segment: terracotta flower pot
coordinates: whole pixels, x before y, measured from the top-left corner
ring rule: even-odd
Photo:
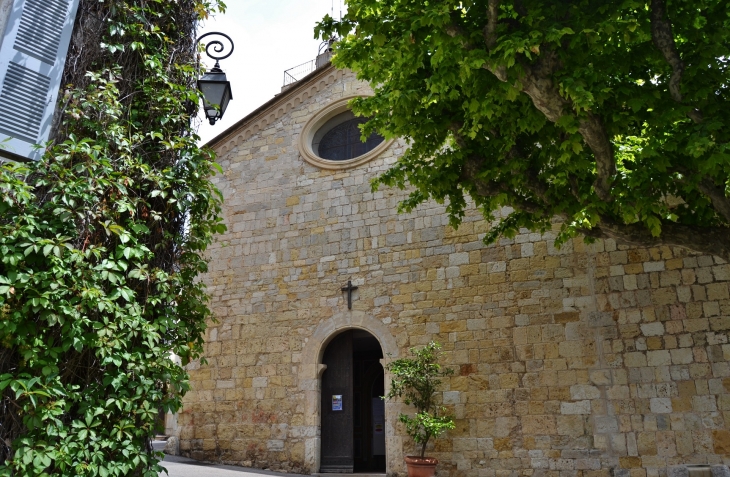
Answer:
[[[437,459],[429,457],[406,456],[404,459],[406,463],[409,477],[433,477],[435,474],[436,467],[438,463]]]

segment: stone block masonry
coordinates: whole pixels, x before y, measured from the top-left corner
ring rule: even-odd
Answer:
[[[318,363],[305,349],[325,334],[347,325],[369,329],[365,319],[377,322],[381,341],[387,336],[402,353],[433,340],[443,343],[445,364],[457,372],[446,381],[440,400],[456,417],[456,429],[433,443],[427,452],[440,460],[439,475],[466,477],[664,477],[688,462],[721,466],[730,464],[730,265],[715,257],[694,255],[672,248],[626,249],[609,240],[587,245],[579,238],[556,249],[553,234],[524,233],[489,247],[480,242],[488,227],[476,210],[470,210],[458,231],[449,228],[443,206],[428,203],[409,214],[396,214],[396,206],[406,194],[393,189],[371,192],[370,181],[394,162],[406,147],[398,141],[376,160],[351,170],[323,171],[303,162],[296,147],[298,133],[309,117],[337,98],[369,91],[350,74],[337,76],[330,67],[308,83],[291,88],[272,108],[286,111],[218,157],[224,173],[215,179],[225,198],[224,214],[228,230],[211,249],[211,264],[206,280],[217,322],[211,322],[206,337],[206,365],[190,364],[192,391],[187,394],[178,422],[181,454],[200,459],[286,471],[310,473],[318,471]],[[404,476],[402,456],[414,449],[391,414],[387,427],[388,472]],[[347,310],[346,295],[339,290],[350,280],[360,289],[353,293],[353,312]]]

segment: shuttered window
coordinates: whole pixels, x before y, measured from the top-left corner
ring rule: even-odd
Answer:
[[[0,47],[0,141],[10,138],[0,152],[4,155],[34,159],[39,159],[41,153],[32,146],[48,141],[62,76],[79,0],[15,0]]]

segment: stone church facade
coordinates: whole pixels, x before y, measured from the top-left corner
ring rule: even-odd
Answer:
[[[389,383],[381,365],[433,340],[443,344],[443,364],[456,372],[444,382],[439,398],[456,418],[456,429],[432,443],[427,453],[439,459],[439,476],[654,477],[688,475],[687,464],[710,465],[714,477],[728,476],[730,457],[730,266],[719,259],[670,248],[624,248],[607,239],[588,246],[578,239],[556,249],[553,234],[527,233],[486,247],[481,240],[489,225],[472,209],[458,230],[448,227],[444,207],[431,202],[406,215],[395,213],[403,192],[386,188],[372,193],[369,181],[388,168],[405,149],[403,141],[385,141],[363,157],[339,163],[318,158],[311,146],[319,128],[346,109],[346,99],[371,92],[350,73],[325,66],[293,85],[212,142],[224,172],[214,179],[225,196],[224,215],[228,230],[212,247],[209,273],[205,277],[217,322],[211,323],[206,335],[205,364],[189,364],[192,385],[178,419],[180,453],[198,459],[308,474],[323,471],[332,445],[345,442],[357,467],[404,476],[403,456],[416,452],[396,416],[408,407],[389,401],[378,411],[375,398]],[[336,383],[334,342],[353,364],[349,382]],[[351,409],[347,423],[325,426],[337,405]],[[348,280],[352,285],[352,309],[348,309]]]

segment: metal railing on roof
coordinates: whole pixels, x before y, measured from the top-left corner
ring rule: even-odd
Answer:
[[[283,86],[285,87],[298,81],[312,72],[316,69],[317,60],[311,60],[302,64],[289,69],[284,72],[284,82]]]
[[[324,41],[320,46],[318,55],[315,59],[289,69],[284,71],[284,88],[300,80],[317,69],[326,66],[331,61],[333,49],[332,46],[337,40],[334,36],[328,40]]]

